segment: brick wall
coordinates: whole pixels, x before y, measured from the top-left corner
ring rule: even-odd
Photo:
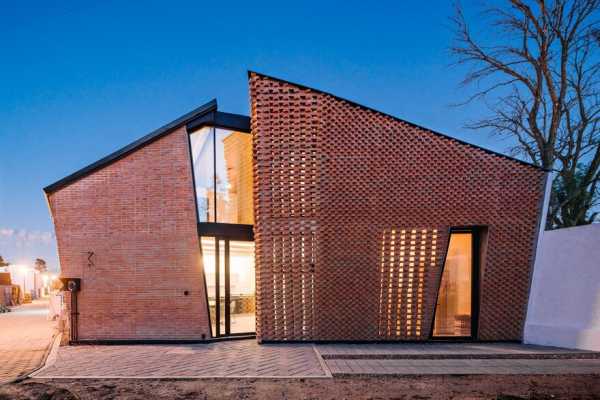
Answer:
[[[66,277],[82,277],[82,290],[78,296],[79,310],[79,339],[201,339],[203,335],[210,336],[196,222],[196,216],[187,133],[182,127],[129,155],[49,195],[49,203],[55,225],[62,275]],[[92,265],[88,265],[88,254],[93,251]]]
[[[487,227],[487,244],[481,279],[481,300],[479,338],[486,340],[521,340],[538,215],[545,176],[541,170],[496,155],[318,91],[252,73],[250,79],[254,160],[255,222],[257,288],[257,332],[259,340],[425,340],[429,338],[449,227],[482,225]]]

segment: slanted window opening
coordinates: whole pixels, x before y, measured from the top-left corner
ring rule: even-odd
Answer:
[[[193,179],[198,221],[198,233],[200,237],[200,251],[204,273],[204,282],[211,335],[213,338],[246,335],[253,335],[255,331],[255,280],[253,226],[254,221],[253,208],[253,181],[252,138],[248,131],[210,125],[193,124],[192,130],[188,125],[189,140]]]
[[[466,228],[451,228],[446,255],[444,262],[437,295],[431,334],[433,339],[477,339],[479,304],[480,245],[480,229],[476,226]]]

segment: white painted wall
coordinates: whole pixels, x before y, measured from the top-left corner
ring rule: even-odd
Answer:
[[[524,334],[524,339],[526,343],[592,350],[600,350],[600,224],[590,225],[543,232],[539,242],[534,270]]]

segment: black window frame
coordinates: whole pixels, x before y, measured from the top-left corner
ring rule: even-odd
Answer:
[[[212,127],[213,143],[213,185],[216,190],[216,128],[226,129],[251,135],[250,121],[248,117],[235,114],[214,111],[186,123],[186,129],[188,136],[188,146],[190,158],[194,199],[196,214],[197,230],[201,256],[202,254],[201,237],[212,237],[215,241],[215,308],[215,331],[213,333],[204,262],[202,259],[203,281],[205,292],[206,309],[212,338],[235,337],[255,335],[255,332],[235,333],[230,333],[230,310],[228,306],[225,307],[225,333],[220,333],[220,267],[220,241],[224,240],[225,250],[225,304],[228,305],[230,301],[229,284],[229,244],[230,240],[254,242],[253,225],[224,223],[218,222],[216,193],[214,189],[214,216],[215,222],[199,222],[195,175],[190,135],[205,127]]]
[[[474,341],[478,340],[479,326],[480,300],[481,247],[481,232],[487,227],[481,226],[457,226],[449,228],[448,235],[448,240],[438,282],[429,336],[430,340],[449,341]],[[450,243],[450,238],[453,233],[470,233],[472,236],[472,243],[471,247],[472,257],[471,286],[471,331],[469,336],[434,336],[435,321],[440,290]]]
[[[229,338],[253,336],[256,332],[255,331],[247,332],[241,332],[231,333],[230,302],[231,302],[230,293],[230,241],[246,241],[253,242],[253,240],[249,240],[219,236],[203,235],[214,240],[215,252],[215,319],[215,332],[213,332],[212,325],[210,318],[211,317],[210,308],[208,301],[208,294],[205,274],[203,274],[204,278],[205,291],[206,295],[207,310],[212,338]],[[225,332],[221,332],[221,325],[220,321],[221,317],[221,295],[220,291],[221,287],[220,282],[221,278],[220,273],[220,241],[223,241],[224,249],[223,253],[225,258],[224,263],[224,285],[225,291],[224,296],[225,310],[224,320]]]

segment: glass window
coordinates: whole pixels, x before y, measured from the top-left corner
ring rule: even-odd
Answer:
[[[217,214],[218,222],[238,224],[253,224],[253,203],[252,199],[253,191],[252,150],[251,135],[244,133],[234,132],[216,128],[216,181],[217,203]]]
[[[217,277],[215,268],[216,264],[215,237],[201,237],[201,247],[204,271],[206,283],[208,304],[209,308],[209,315],[211,324],[211,328],[213,335],[216,335],[216,323],[217,289]]]
[[[219,331],[221,335],[226,334],[226,313],[225,309],[226,301],[226,290],[227,276],[225,270],[226,266],[226,257],[225,253],[226,249],[225,240],[218,240],[219,250],[218,266],[219,270],[219,300],[218,304],[219,310]]]
[[[246,333],[255,331],[255,271],[254,248],[254,242],[240,241],[235,241],[231,240],[229,249],[230,253],[229,259],[230,265],[229,278],[230,276],[230,325],[231,333]]]
[[[254,242],[246,241],[237,241],[212,237],[201,237],[201,247],[207,291],[211,329],[214,337],[240,333],[251,333],[255,331],[255,279]]]
[[[451,336],[466,337],[471,336],[472,292],[472,233],[451,233],[448,250],[441,281],[435,315],[433,336]]]
[[[190,143],[192,155],[195,186],[199,222],[215,222],[214,207],[214,143],[213,127],[204,127],[190,135]]]
[[[250,134],[211,127],[204,127],[190,135],[198,210],[199,222],[211,222],[252,225],[254,223],[253,210],[252,138]]]

